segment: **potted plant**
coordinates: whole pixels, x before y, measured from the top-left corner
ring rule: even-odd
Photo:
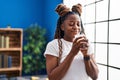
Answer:
[[[45,64],[45,59],[43,55],[43,51],[44,52],[47,40],[45,36],[46,32],[46,29],[42,28],[37,24],[33,24],[31,25],[27,28],[24,30],[24,35],[23,40],[24,38],[23,53],[24,53],[23,56],[23,73],[25,74],[29,74],[33,75],[31,74],[37,74],[35,75],[46,73],[45,70],[46,70],[45,67],[46,69]]]

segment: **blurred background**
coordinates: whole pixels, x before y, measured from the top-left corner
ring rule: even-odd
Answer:
[[[120,74],[120,50],[120,36],[119,38],[120,30],[120,13],[119,9],[120,5],[119,6],[120,1],[118,0],[48,0],[50,1],[46,0],[0,0],[0,28],[6,28],[9,24],[11,27],[12,28],[21,28],[25,31],[28,30],[31,25],[34,29],[35,26],[40,27],[40,30],[43,29],[46,29],[42,32],[45,33],[45,41],[43,45],[45,49],[45,47],[47,42],[53,39],[54,34],[56,27],[58,16],[54,10],[59,3],[63,3],[70,7],[75,4],[80,3],[82,4],[83,8],[82,18],[86,34],[88,38],[92,44],[95,56],[96,61],[99,67],[99,71],[100,71],[99,75],[98,80],[119,80],[120,78],[119,74]],[[39,70],[37,70],[41,72],[34,72],[34,74],[24,72],[25,70],[24,68],[22,75],[33,75],[35,74],[40,75],[46,75],[45,66],[43,63],[44,66],[42,67],[43,71]],[[27,42],[25,39],[23,42],[23,48],[26,46]],[[23,53],[23,57],[25,56],[24,54],[29,54],[27,53],[26,53],[26,49],[23,49]],[[40,53],[43,54],[44,50],[42,48]],[[24,32],[24,37],[26,37],[26,32]],[[24,66],[24,61],[23,63],[23,68]],[[43,55],[42,58],[43,59],[44,59]]]

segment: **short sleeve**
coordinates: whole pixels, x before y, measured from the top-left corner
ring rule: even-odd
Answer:
[[[58,57],[59,56],[58,51],[59,51],[58,47],[58,43],[57,40],[54,40],[52,41],[47,44],[45,52],[44,51],[44,55],[46,58],[46,54],[47,54]]]

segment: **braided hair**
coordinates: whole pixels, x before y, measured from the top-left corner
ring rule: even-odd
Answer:
[[[61,24],[65,21],[68,16],[72,14],[76,14],[80,16],[81,16],[82,10],[82,5],[80,4],[73,5],[71,11],[70,8],[66,7],[67,6],[63,4],[59,4],[56,8],[55,11],[58,13],[59,17],[57,21],[57,27],[55,32],[54,39],[58,39],[59,51],[59,56],[58,61],[59,63],[62,55],[62,43],[61,38],[65,37],[64,36],[64,32],[61,28]],[[84,30],[83,25],[81,20],[80,19],[81,23],[81,32],[79,33],[84,33]]]

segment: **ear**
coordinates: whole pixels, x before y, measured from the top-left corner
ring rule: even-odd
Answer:
[[[64,32],[64,27],[62,23],[61,27],[61,31],[62,29]]]

